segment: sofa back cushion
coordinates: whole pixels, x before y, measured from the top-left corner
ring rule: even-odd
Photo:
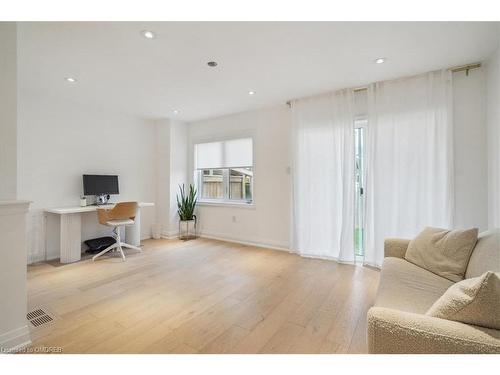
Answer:
[[[488,271],[500,272],[500,229],[497,228],[483,232],[479,235],[477,243],[473,251],[468,264],[465,276],[467,278],[477,277]]]
[[[410,242],[404,258],[414,264],[449,280],[456,282],[463,280],[471,254],[477,241],[478,233],[478,229],[476,228],[465,230],[449,230],[437,228],[427,227],[412,240]]]

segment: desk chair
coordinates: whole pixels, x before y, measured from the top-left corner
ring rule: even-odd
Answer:
[[[122,247],[134,249],[141,252],[142,250],[138,247],[122,242],[120,236],[120,227],[134,224],[138,208],[138,202],[122,202],[117,204],[111,209],[97,209],[98,218],[100,224],[112,227],[116,238],[116,242],[99,253],[92,258],[93,261],[100,256],[112,250],[117,249],[121,254],[123,261],[125,261],[125,256]]]

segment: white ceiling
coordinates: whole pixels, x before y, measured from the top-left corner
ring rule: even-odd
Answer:
[[[75,22],[59,23],[19,23],[19,81],[21,89],[56,98],[65,97],[80,104],[102,107],[147,118],[177,117],[181,120],[192,121],[282,103],[289,99],[307,96],[339,88],[359,86],[371,82],[485,60],[492,52],[498,37],[498,24],[474,22],[397,22],[280,22],[265,23],[261,22],[108,22]],[[158,37],[150,41],[141,36],[140,30],[153,30]],[[376,57],[387,57],[387,63],[378,65],[372,62]],[[63,79],[68,76],[77,77],[78,83],[70,84]],[[205,63],[211,60],[218,61],[219,67],[209,68]],[[258,92],[255,96],[248,96],[249,89]],[[173,109],[181,112],[174,117]]]

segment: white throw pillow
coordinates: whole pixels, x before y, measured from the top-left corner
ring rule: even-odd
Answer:
[[[482,276],[464,280],[453,285],[435,302],[427,312],[426,315],[444,319],[452,320],[484,327],[500,330],[500,274],[496,274],[492,272],[486,272]]]

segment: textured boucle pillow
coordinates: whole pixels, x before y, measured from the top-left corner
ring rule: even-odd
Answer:
[[[474,278],[466,279],[451,286],[431,307],[427,312],[426,315],[444,319],[457,321],[469,324],[500,330],[500,274],[496,274],[492,272],[486,272],[481,276]]]
[[[478,228],[463,230],[449,230],[437,228],[427,227],[412,240],[410,242],[405,255],[406,260],[418,266],[452,281],[457,282],[464,279],[465,272],[472,252],[477,241],[478,233]]]

